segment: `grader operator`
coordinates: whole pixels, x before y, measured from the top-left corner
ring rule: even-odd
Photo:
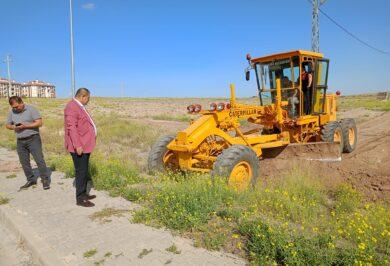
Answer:
[[[260,174],[263,151],[285,147],[291,144],[330,143],[337,145],[339,152],[351,152],[355,149],[357,142],[357,131],[354,119],[347,119],[337,120],[336,114],[337,100],[338,94],[329,94],[327,84],[328,78],[329,60],[324,58],[322,54],[308,51],[297,50],[252,59],[248,54],[247,58],[249,65],[246,71],[246,79],[250,80],[250,71],[254,71],[259,94],[259,105],[251,105],[238,103],[235,96],[235,87],[231,84],[231,97],[229,102],[211,103],[209,108],[203,110],[199,104],[187,106],[189,113],[202,114],[195,121],[191,121],[189,127],[175,135],[164,136],[153,145],[148,158],[148,166],[151,173],[162,171],[190,171],[211,172],[211,176],[218,176],[226,178],[228,184],[242,190],[255,183]],[[258,125],[255,129],[245,131],[239,124],[243,119]]]

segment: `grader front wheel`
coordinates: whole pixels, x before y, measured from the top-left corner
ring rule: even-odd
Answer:
[[[234,145],[224,150],[219,156],[218,156],[213,168],[211,174],[213,178],[217,177],[221,177],[226,178],[228,185],[239,190],[243,190],[255,185],[259,174],[259,160],[255,152],[250,148],[246,146],[242,145]]]
[[[321,131],[321,137],[322,141],[333,143],[338,143],[340,146],[340,155],[344,148],[344,139],[342,129],[339,122],[337,121],[333,121],[324,125]]]
[[[167,145],[176,137],[173,135],[168,135],[160,138],[156,142],[152,147],[148,159],[148,169],[150,174],[153,174],[157,172],[174,171],[179,170],[178,160],[174,152],[167,149]]]

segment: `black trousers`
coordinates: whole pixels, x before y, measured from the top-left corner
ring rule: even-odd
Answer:
[[[302,91],[304,92],[304,113],[307,115],[311,114],[312,91],[309,87],[306,91]]]
[[[28,181],[36,181],[34,175],[31,165],[30,160],[30,154],[32,155],[38,167],[39,172],[42,180],[49,178],[49,174],[44,158],[42,150],[42,144],[41,139],[39,134],[36,134],[24,139],[17,139],[17,151],[19,158],[21,164],[25,175]]]
[[[71,153],[72,158],[73,160],[75,172],[75,176],[76,196],[76,200],[82,200],[83,197],[87,195],[87,184],[90,179],[91,181],[91,178],[89,174],[89,163],[90,153],[84,153],[80,156],[75,153]]]

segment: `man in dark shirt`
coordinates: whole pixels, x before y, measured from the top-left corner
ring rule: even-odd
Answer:
[[[13,96],[9,98],[9,103],[12,109],[9,113],[6,124],[7,129],[15,131],[17,142],[17,151],[19,159],[27,179],[27,183],[19,188],[24,189],[36,184],[36,182],[30,162],[30,154],[32,155],[37,164],[44,189],[49,189],[50,187],[49,175],[43,155],[41,139],[39,133],[39,129],[42,125],[42,117],[36,108],[30,105],[24,104],[22,99],[18,96]]]
[[[304,113],[308,116],[311,112],[312,92],[312,85],[313,77],[311,72],[310,71],[306,71],[305,66],[306,65],[302,65],[302,71],[301,75],[302,85],[302,90],[304,97]]]

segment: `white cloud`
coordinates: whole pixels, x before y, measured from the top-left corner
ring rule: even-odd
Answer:
[[[94,3],[86,3],[82,5],[82,8],[86,10],[92,10],[96,8],[94,7],[96,7]]]

